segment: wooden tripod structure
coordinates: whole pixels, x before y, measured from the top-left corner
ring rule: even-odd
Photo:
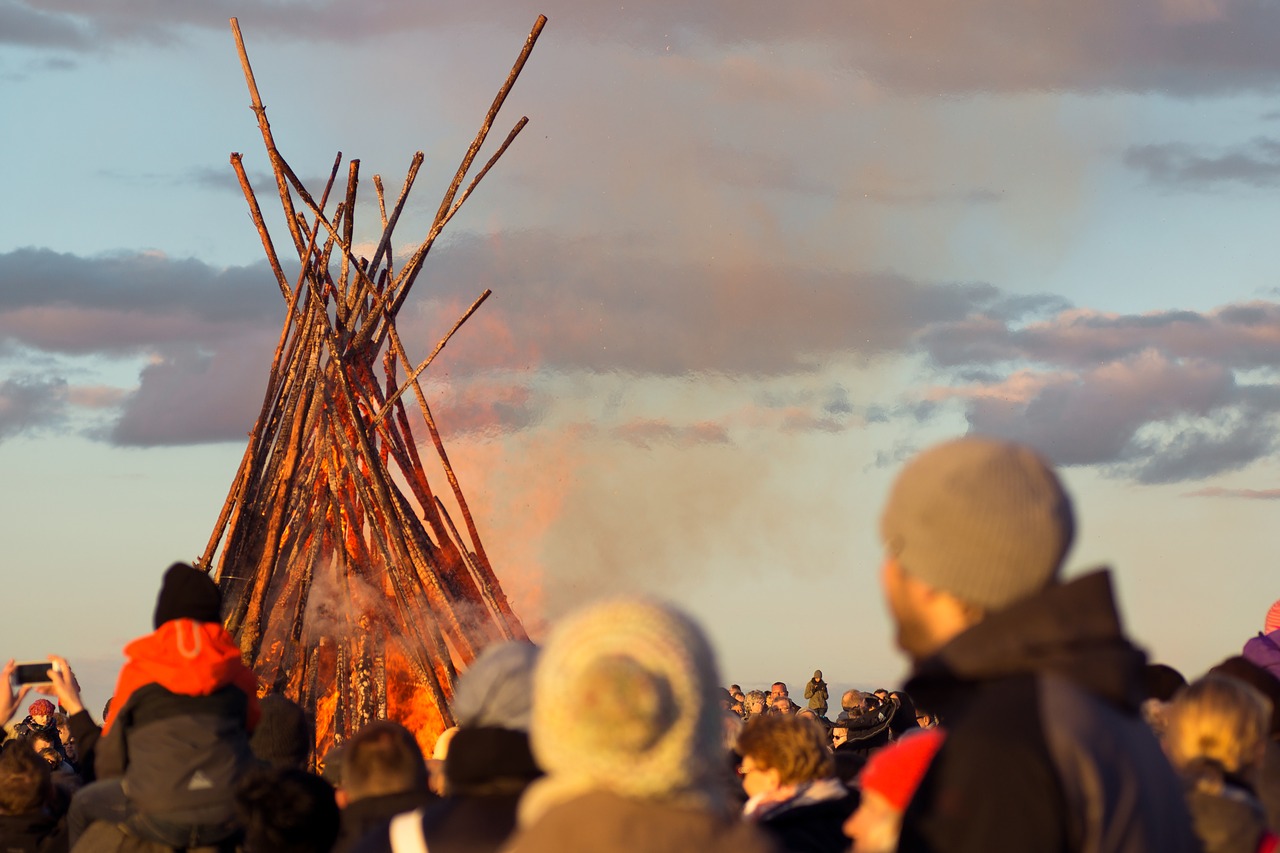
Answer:
[[[230,156],[287,310],[262,406],[232,486],[199,565],[213,574],[223,593],[225,622],[266,691],[285,694],[315,714],[317,757],[373,719],[393,718],[413,729],[425,748],[453,721],[449,709],[456,674],[491,640],[528,638],[497,580],[438,432],[419,378],[454,333],[490,294],[486,289],[423,361],[413,363],[396,329],[396,318],[437,236],[527,123],[522,117],[483,168],[461,189],[500,108],[528,58],[547,19],[539,17],[448,188],[425,238],[401,264],[394,263],[392,236],[425,155],[415,153],[398,197],[389,211],[379,175],[373,177],[383,231],[371,258],[357,257],[352,249],[360,161],[350,160],[344,192],[331,213],[327,206],[343,160],[339,152],[319,200],[304,187],[276,147],[236,19],[232,28],[299,268],[296,280],[286,276],[238,153]],[[465,538],[432,488],[411,429],[405,398],[411,390],[465,527]]]

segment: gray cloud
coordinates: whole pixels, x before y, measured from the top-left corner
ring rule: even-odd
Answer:
[[[1125,165],[1142,173],[1152,182],[1170,187],[1192,189],[1205,189],[1227,184],[1266,188],[1280,184],[1280,140],[1259,137],[1247,145],[1219,153],[1208,153],[1188,145],[1175,143],[1135,146],[1128,149],[1122,157]]]
[[[58,425],[65,418],[67,383],[61,378],[15,377],[0,382],[0,441],[25,432]]]
[[[120,40],[177,41],[189,27],[225,30],[228,16],[238,15],[247,31],[262,39],[361,40],[476,23],[522,31],[543,11],[557,27],[588,40],[622,43],[650,51],[744,50],[756,45],[808,43],[823,46],[843,67],[878,84],[921,93],[1117,89],[1195,94],[1267,88],[1280,79],[1280,59],[1273,47],[1280,38],[1280,8],[1266,0],[1228,0],[1212,3],[1135,0],[1123,4],[1058,2],[1033,4],[1010,0],[963,4],[932,0],[917,3],[841,2],[833,0],[780,7],[765,0],[710,0],[696,4],[665,0],[636,5],[601,4],[587,0],[480,0],[455,4],[412,4],[383,0],[354,4],[334,0],[313,3],[243,2],[159,3],[152,0],[39,0],[5,0],[15,43],[71,48]]]
[[[1030,442],[1064,465],[1093,465],[1139,482],[1162,483],[1193,480],[1240,469],[1277,451],[1275,435],[1280,423],[1280,385],[1273,379],[1241,380],[1242,371],[1260,371],[1271,377],[1280,364],[1280,304],[1259,301],[1221,307],[1209,312],[1170,311],[1141,315],[1106,315],[1071,308],[1044,320],[1020,324],[985,313],[955,322],[935,324],[919,338],[932,363],[956,385],[934,390],[931,400],[961,399],[972,430]]]

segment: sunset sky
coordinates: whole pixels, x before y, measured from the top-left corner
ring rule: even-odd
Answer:
[[[676,600],[702,620],[718,649],[726,682],[799,684],[818,667],[836,684],[891,685],[904,675],[878,589],[878,512],[901,461],[932,441],[973,431],[1027,440],[1061,465],[1081,522],[1067,574],[1110,563],[1132,635],[1155,657],[1193,676],[1239,649],[1280,594],[1280,50],[1280,5],[1262,0],[812,2],[513,0],[242,0],[0,0],[0,484],[6,616],[0,623],[0,657],[65,653],[81,673],[91,706],[107,697],[124,642],[147,631],[162,569],[203,551],[257,413],[284,309],[227,158],[239,151],[267,209],[274,192],[227,19],[238,15],[279,148],[306,184],[319,191],[337,153],[361,159],[363,240],[376,240],[375,172],[395,194],[416,150],[427,158],[398,233],[407,248],[422,237],[444,189],[539,12],[550,21],[497,123],[483,160],[522,114],[531,122],[435,246],[399,324],[411,356],[419,360],[485,287],[495,292],[429,372],[429,394],[494,565],[535,636],[576,604],[614,592],[645,590]]]

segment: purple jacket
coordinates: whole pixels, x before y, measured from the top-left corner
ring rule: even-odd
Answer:
[[[1280,681],[1280,629],[1265,635],[1261,633],[1246,642],[1241,655],[1251,663],[1265,670]]]

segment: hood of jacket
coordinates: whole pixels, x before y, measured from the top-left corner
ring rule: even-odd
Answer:
[[[251,731],[256,725],[259,714],[256,676],[243,663],[239,647],[221,624],[184,619],[172,619],[153,632],[131,642],[123,648],[127,661],[120,674],[108,716],[103,727],[104,736],[110,729],[118,712],[137,689],[148,684],[157,684],[174,693],[192,696],[205,696],[229,685],[239,686],[250,699],[248,727]]]
[[[919,663],[906,688],[921,707],[930,708],[957,683],[975,683],[1026,675],[1053,673],[1065,677],[1082,689],[1135,714],[1144,696],[1142,676],[1147,656],[1124,636],[1108,570],[1099,570],[1064,583],[1055,584],[1003,610],[991,614],[950,641],[933,656]]]
[[[184,619],[175,619],[167,622],[154,632],[129,643],[124,650],[130,666],[148,683],[156,683],[175,693],[190,695],[207,695],[231,683],[244,667],[239,647],[221,624]]]
[[[1273,676],[1280,680],[1280,630],[1267,634],[1260,633],[1246,642],[1242,651],[1242,656],[1257,667],[1265,670]]]

